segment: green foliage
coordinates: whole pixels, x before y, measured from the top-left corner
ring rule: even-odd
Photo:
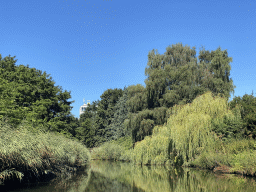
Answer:
[[[43,73],[39,70],[22,65],[16,66],[15,64],[17,60],[14,60],[15,57],[5,57],[3,60],[0,54],[0,119],[7,116],[9,119],[9,123],[16,128],[24,119],[30,122],[35,126],[42,125],[53,131],[67,133],[72,132],[72,127],[68,126],[69,122],[73,120],[70,113],[72,107],[69,105],[75,101],[66,101],[71,98],[69,91],[62,92],[62,88],[58,86],[54,86],[55,82],[45,72]]]
[[[113,143],[107,142],[105,143],[99,147],[98,148],[94,148],[91,154],[91,158],[95,160],[119,160],[122,153],[123,150],[124,152],[124,148],[120,146]]]
[[[230,93],[234,91],[233,81],[229,77],[231,68],[229,63],[233,61],[230,56],[229,58],[226,50],[222,51],[220,47],[217,50],[209,52],[210,51],[200,50],[199,57],[200,62],[197,62],[195,47],[184,46],[181,44],[177,44],[166,48],[166,52],[161,56],[157,51],[153,50],[148,54],[148,62],[145,70],[145,74],[147,77],[145,81],[146,87],[140,86],[142,85],[131,86],[128,92],[128,98],[127,105],[130,113],[124,123],[125,128],[129,130],[133,129],[133,143],[142,140],[147,134],[141,126],[146,122],[153,120],[152,125],[162,125],[167,122],[170,112],[168,109],[176,105],[184,105],[192,102],[198,96],[210,91],[216,96],[219,94],[228,101]],[[233,130],[228,117],[226,123],[230,125],[225,128],[226,136],[231,135],[236,132],[239,128],[238,122],[233,126],[237,127]],[[149,115],[145,118],[141,118],[141,113],[149,113],[148,110],[153,111],[153,117]]]
[[[97,106],[99,102],[99,100],[93,102],[91,106],[89,103],[83,114],[80,115],[80,117],[78,125],[75,130],[75,137],[82,141],[88,148],[90,148],[94,147],[96,142],[97,142],[96,133],[97,126],[96,123]]]
[[[227,171],[231,173],[235,172],[238,173],[250,175],[252,176],[256,174],[256,163],[255,159],[256,145],[256,141],[251,139],[252,140],[244,139],[229,139],[224,142],[220,140],[214,144],[211,148],[202,152],[194,161],[190,162],[190,165],[210,169],[215,169],[219,167],[228,167]]]
[[[91,148],[94,146],[94,141],[95,131],[92,126],[92,122],[90,121],[93,121],[89,118],[88,118],[83,122],[81,123],[81,127],[77,127],[75,130],[76,134],[76,138],[77,138],[84,144],[85,144],[86,147]]]
[[[234,87],[232,78],[229,78],[230,74],[231,67],[228,63],[232,62],[232,58],[228,56],[227,50],[222,51],[220,47],[217,50],[209,52],[210,51],[205,51],[204,47],[201,51],[200,50],[199,57],[200,63],[206,66],[207,66],[207,70],[209,71],[213,78],[211,78],[203,83],[205,87],[206,85],[215,96],[219,93],[220,93],[222,97],[229,98],[231,92],[235,93],[234,92],[235,85]]]
[[[106,142],[100,146],[96,148],[94,148],[91,155],[92,155],[92,159],[105,160],[117,160],[128,161],[132,161],[132,157],[133,151],[131,150],[132,148],[132,141],[131,137],[127,136],[128,137],[122,137],[117,140],[113,140],[109,142]]]
[[[131,125],[133,127],[132,134],[133,141],[135,144],[135,142],[143,140],[145,136],[150,135],[151,135],[153,127],[154,127],[153,115],[153,111],[151,110],[146,109],[136,114],[135,118],[132,118],[132,116],[128,116],[130,117]]]
[[[156,137],[154,136],[150,137],[146,137],[143,141],[136,143],[134,150],[134,161],[138,164],[164,164],[169,158],[169,145],[170,141],[169,137],[163,135],[159,135]]]
[[[86,146],[91,148],[96,147],[105,142],[112,139],[115,132],[114,129],[118,132],[120,129],[120,135],[123,130],[120,124],[119,127],[112,127],[117,124],[121,122],[124,117],[120,116],[122,111],[117,112],[115,117],[117,117],[117,121],[111,123],[114,119],[114,115],[117,109],[124,111],[125,103],[119,103],[119,107],[115,107],[120,98],[122,98],[123,94],[123,89],[107,89],[101,96],[101,100],[93,103],[93,104],[88,106],[85,110],[83,114],[81,114],[79,122],[79,126],[76,130],[76,137],[83,140],[83,142]]]
[[[157,107],[159,108],[155,108],[152,110],[146,109],[139,112],[134,116],[131,115],[129,116],[130,118],[127,123],[129,127],[129,122],[130,123],[132,124],[130,126],[133,127],[132,134],[133,141],[135,144],[135,142],[143,140],[145,136],[152,135],[152,132],[154,125],[163,125],[166,120],[166,116],[167,108],[165,107]]]
[[[195,53],[195,48],[191,49],[187,46],[183,47],[182,44],[178,44],[171,47],[170,46],[166,48],[166,52],[162,55],[158,54],[157,49],[155,55],[155,50],[152,50],[148,55],[148,62],[147,67],[144,74],[148,76],[145,81],[147,92],[147,97],[148,109],[158,107],[165,105],[170,108],[169,104],[174,105],[177,101],[178,98],[174,98],[166,100],[164,96],[168,91],[173,90],[185,88],[179,84],[183,81],[191,84],[196,81],[191,79],[195,77],[195,74],[193,77],[190,73],[193,71],[188,68],[191,66],[195,67],[196,61],[195,57],[196,51]],[[180,97],[184,97],[183,93]]]
[[[108,125],[106,129],[109,134],[108,140],[115,140],[128,135],[131,135],[131,131],[124,128],[124,122],[127,117],[128,113],[128,108],[126,104],[128,96],[128,89],[125,87],[124,89],[123,96],[119,98],[119,99],[114,108],[115,114],[114,112],[114,117],[113,117],[110,125]]]
[[[212,130],[222,139],[224,139],[236,137],[238,138],[243,136],[243,130],[241,117],[240,113],[235,113],[235,115],[232,113],[227,113],[229,114],[225,114],[221,119],[221,120],[217,118],[213,119],[212,120],[211,124],[212,126]]]
[[[167,122],[167,118],[166,114],[168,109],[167,107],[156,107],[158,108],[154,108],[153,111],[153,118],[156,125],[162,125]]]
[[[63,164],[70,166],[79,165],[77,166],[89,164],[90,160],[90,154],[87,148],[77,141],[70,139],[68,139],[60,134],[55,133],[46,131],[43,127],[34,127],[24,122],[17,127],[12,127],[4,117],[0,124],[0,141],[1,145],[0,150],[0,176],[3,180],[7,178],[10,173],[9,169],[12,168],[11,172],[19,176],[19,179],[22,179],[24,172],[28,170],[33,170],[36,174],[38,171],[51,170],[56,166]]]
[[[120,137],[120,138],[116,140],[112,140],[111,143],[118,145],[122,147],[126,150],[132,149],[133,146],[132,139],[130,136],[126,136],[124,137]]]
[[[213,131],[214,127],[211,123],[216,120],[225,119],[225,117],[229,116],[234,119],[240,117],[234,117],[233,113],[229,110],[228,111],[227,102],[225,98],[217,97],[212,97],[212,92],[208,92],[203,95],[195,99],[192,104],[188,104],[183,106],[174,106],[172,109],[172,114],[168,120],[167,127],[169,128],[174,145],[178,152],[182,155],[184,162],[194,159],[198,148],[206,148],[209,146],[213,145],[215,139]],[[222,124],[222,122],[217,124]],[[224,123],[228,124],[227,122]]]
[[[108,89],[100,96],[101,98],[101,100],[98,105],[96,117],[96,128],[97,144],[95,145],[99,146],[99,144],[103,143],[108,140],[110,140],[107,138],[111,137],[111,130],[110,132],[107,128],[111,123],[112,119],[113,121],[115,111],[114,108],[119,99],[119,98],[123,96],[123,90],[121,89],[117,89],[111,90],[113,89]]]
[[[127,88],[127,100],[126,105],[128,109],[128,112],[132,113],[136,113],[138,111],[142,111],[140,110],[146,109],[147,105],[146,100],[146,94],[144,86],[140,85],[142,84],[138,84],[136,85],[132,85],[128,87]]]
[[[253,96],[253,92],[252,95],[248,95],[246,93],[242,98],[238,97],[233,98],[233,99],[229,104],[231,109],[234,109],[237,105],[241,106],[240,109],[241,117],[243,121],[243,127],[244,129],[243,134],[248,137],[251,138],[256,138],[256,97]]]

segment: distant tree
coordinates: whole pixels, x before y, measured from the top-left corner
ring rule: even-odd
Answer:
[[[83,113],[80,115],[79,124],[75,130],[75,137],[79,139],[81,141],[89,148],[90,148],[94,147],[97,140],[96,137],[96,129],[97,127],[96,122],[97,106],[99,102],[99,100],[95,101],[93,101],[92,105],[88,104],[88,105],[85,109],[84,113]]]
[[[87,118],[84,122],[82,122],[80,127],[77,127],[75,131],[76,131],[76,138],[77,138],[83,143],[87,146],[86,147],[90,148],[94,147],[95,140],[94,138],[95,134],[95,130],[92,125],[92,120],[91,118]]]
[[[228,56],[227,50],[222,51],[220,47],[217,50],[209,52],[210,51],[205,51],[204,47],[201,51],[200,50],[199,57],[200,63],[205,65],[207,70],[213,78],[209,78],[208,81],[203,81],[199,82],[201,83],[203,87],[207,87],[214,95],[217,95],[219,92],[221,96],[226,98],[226,99],[230,98],[230,93],[234,93],[234,88],[237,87],[233,85],[233,81],[230,77],[229,78],[230,74],[231,67],[229,63],[232,62],[232,58]]]
[[[147,102],[146,91],[145,87],[140,84],[136,84],[138,85],[132,85],[127,88],[127,100],[126,104],[127,106],[128,112],[135,113],[138,111],[140,111],[147,108]]]
[[[114,112],[114,116],[111,121],[111,124],[107,126],[106,130],[109,134],[107,139],[110,140],[115,140],[121,137],[129,135],[131,136],[131,132],[130,131],[125,129],[124,125],[124,121],[127,117],[128,113],[128,109],[126,104],[128,96],[128,89],[125,87],[123,91],[123,96],[119,98],[119,99],[114,108],[115,114]]]
[[[163,55],[160,55],[157,51],[153,50],[148,54],[148,59],[147,68],[145,69],[146,81],[145,79],[146,88],[137,86],[135,90],[140,90],[140,93],[128,95],[127,105],[130,106],[129,114],[124,123],[127,129],[133,129],[133,141],[135,142],[143,139],[146,135],[151,133],[151,131],[146,131],[141,125],[142,121],[146,122],[146,119],[153,120],[155,125],[167,123],[167,110],[176,105],[183,105],[191,102],[198,96],[210,90],[216,97],[219,93],[228,100],[230,93],[234,91],[233,81],[229,77],[231,68],[229,64],[232,60],[232,58],[228,57],[226,50],[222,51],[219,47],[217,50],[210,53],[204,50],[201,51],[199,56],[200,62],[197,62],[195,47],[184,46],[181,44],[177,44],[168,47]]]
[[[17,60],[14,60],[15,56],[13,57],[8,56],[3,59],[0,53],[0,118],[8,117],[10,124],[16,127],[24,120],[26,120],[35,126],[40,125],[45,125],[50,131],[62,132],[70,136],[73,134],[69,133],[71,128],[68,124],[72,117],[70,112],[72,107],[69,105],[75,101],[66,101],[71,98],[70,92],[62,92],[62,88],[58,86],[54,86],[55,82],[45,72],[43,73],[39,70],[22,65],[16,66],[15,64]]]
[[[95,122],[96,126],[95,133],[95,137],[96,141],[95,146],[97,146],[106,141],[110,139],[107,138],[111,137],[111,132],[106,128],[110,125],[115,113],[114,108],[116,104],[120,97],[122,97],[123,93],[123,89],[119,89],[115,88],[117,89],[109,89],[105,91],[104,92],[100,97],[101,97],[101,99],[98,105],[97,109],[97,113],[95,117]]]
[[[241,106],[240,111],[243,122],[244,132],[243,131],[244,136],[256,139],[256,97],[253,96],[253,92],[251,95],[246,94],[241,98],[240,96],[236,97],[234,97],[232,101],[229,102],[229,105],[231,109],[234,109],[237,105]]]

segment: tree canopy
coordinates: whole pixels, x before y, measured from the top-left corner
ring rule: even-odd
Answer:
[[[240,96],[236,97],[234,97],[232,101],[229,104],[230,108],[233,109],[237,106],[238,106],[242,107],[240,109],[241,117],[243,121],[243,134],[248,137],[256,139],[256,97],[253,96],[253,91],[251,95],[246,94],[241,98]]]
[[[12,126],[16,127],[24,120],[26,120],[34,125],[38,125],[40,124],[46,126],[49,130],[66,133],[71,136],[72,128],[68,126],[70,122],[76,119],[72,116],[70,112],[72,108],[70,105],[75,101],[68,101],[71,97],[70,92],[65,91],[63,92],[61,87],[53,85],[56,83],[46,73],[34,68],[29,68],[29,65],[25,66],[23,65],[15,66],[17,60],[14,60],[15,56],[2,58],[0,53],[0,119],[7,117]]]
[[[180,43],[167,47],[165,54],[159,54],[157,50],[153,50],[149,52],[147,65],[145,69],[145,88],[142,84],[131,85],[123,89],[108,89],[101,95],[101,99],[88,106],[83,114],[81,115],[79,120],[70,113],[72,108],[70,105],[75,101],[68,101],[71,97],[69,92],[65,91],[63,92],[61,87],[54,85],[55,83],[49,75],[33,68],[24,65],[16,66],[15,56],[2,58],[0,54],[0,119],[6,116],[12,125],[16,126],[25,120],[34,125],[42,124],[50,130],[64,133],[64,134],[75,137],[82,141],[87,147],[93,147],[110,140],[117,139],[124,136],[131,136],[134,143],[142,140],[148,135],[152,134],[153,127],[166,124],[168,119],[172,113],[172,108],[176,105],[184,105],[190,103],[199,96],[207,92],[211,92],[215,96],[219,95],[227,101],[234,89],[233,81],[230,76],[232,58],[228,56],[227,50],[223,50],[219,47],[214,51],[209,51],[202,48],[197,59],[196,54],[195,47],[184,46]],[[231,102],[230,107],[236,111],[234,105],[238,103],[243,106],[241,109],[242,118],[244,122],[244,131],[248,136],[255,137],[255,118],[253,114],[255,111],[253,106],[255,102],[252,97],[246,96],[242,99],[236,98]],[[215,123],[215,131],[226,136],[236,133],[236,130],[223,124],[232,125],[227,117],[220,129],[219,123]]]
[[[227,50],[222,51],[220,47],[216,50],[211,52],[207,51],[203,48],[199,54],[199,62],[197,61],[195,47],[184,46],[181,44],[176,44],[166,48],[166,52],[162,55],[153,49],[148,55],[148,62],[145,70],[145,74],[147,77],[145,80],[146,87],[138,85],[134,87],[137,94],[130,94],[128,98],[127,105],[131,106],[130,111],[129,120],[125,123],[133,129],[133,141],[135,142],[143,139],[147,135],[151,135],[151,128],[156,124],[161,124],[166,123],[168,113],[167,110],[177,104],[183,105],[184,104],[191,103],[197,96],[209,91],[210,91],[216,96],[220,93],[227,101],[230,96],[230,92],[234,92],[235,87],[231,78],[229,78],[231,68],[229,63],[232,62],[232,58],[228,57]],[[163,117],[160,123],[155,121],[159,121],[159,117]]]

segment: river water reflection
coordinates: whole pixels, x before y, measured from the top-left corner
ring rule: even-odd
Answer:
[[[60,191],[79,192],[127,192],[138,192],[142,191],[151,192],[163,192],[167,191],[182,192],[191,192],[204,191],[206,192],[227,191],[233,192],[238,191],[249,192],[256,191],[256,185],[255,178],[245,177],[232,174],[214,174],[213,172],[205,170],[200,170],[188,168],[179,168],[159,166],[143,166],[133,165],[130,163],[99,161],[92,161],[90,168],[82,172],[71,178],[57,181],[47,185],[34,187],[34,188],[20,190],[18,191],[31,192],[56,192]]]

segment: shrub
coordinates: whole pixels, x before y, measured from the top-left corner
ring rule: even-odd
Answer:
[[[91,155],[92,159],[103,160],[119,160],[121,155],[122,151],[124,151],[124,148],[118,145],[108,142],[106,143],[105,143],[99,147],[98,148],[94,148]]]

